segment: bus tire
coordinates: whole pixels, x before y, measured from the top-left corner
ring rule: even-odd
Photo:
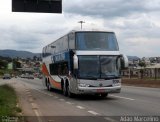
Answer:
[[[47,90],[50,91],[52,90],[50,82],[48,80],[47,86]]]
[[[68,97],[73,98],[74,96],[75,95],[71,92],[70,91],[69,84],[67,84],[67,93]]]
[[[100,95],[103,99],[104,98],[108,96],[108,93],[104,93]]]
[[[48,81],[46,77],[45,79],[45,83],[46,89],[48,85]]]
[[[66,96],[67,96],[67,89],[65,84],[64,83],[63,88],[62,92],[63,90],[63,95]]]

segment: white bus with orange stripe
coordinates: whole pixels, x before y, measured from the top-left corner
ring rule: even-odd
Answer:
[[[120,54],[118,45],[116,37],[114,32],[98,31],[72,31],[51,43],[43,48],[43,62],[42,71],[44,76],[43,80],[43,84],[47,87],[48,90],[55,89],[62,90],[65,96],[71,96],[75,94],[93,94],[98,95],[104,97],[108,95],[108,93],[119,93],[121,90],[121,82],[120,69],[128,67],[128,60],[126,56]]]

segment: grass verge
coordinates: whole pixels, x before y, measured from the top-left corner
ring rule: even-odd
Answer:
[[[15,90],[11,87],[7,85],[2,85],[4,86],[0,86],[0,116],[17,116],[17,113],[21,112],[21,110],[18,106],[17,108],[17,98]]]

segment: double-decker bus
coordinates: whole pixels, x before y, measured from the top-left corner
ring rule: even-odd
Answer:
[[[121,90],[121,79],[120,70],[123,68],[127,68],[128,64],[128,60],[126,56],[120,54],[119,49],[118,43],[114,32],[98,31],[72,31],[51,43],[43,48],[43,60],[42,71],[44,76],[43,79],[43,83],[47,88],[49,90],[53,89],[57,89],[62,90],[64,95],[70,97],[76,94],[93,94],[105,97],[110,93],[119,93]]]

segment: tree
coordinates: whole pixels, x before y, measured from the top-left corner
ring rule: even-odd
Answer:
[[[0,69],[6,69],[8,64],[8,62],[4,60],[0,60]]]
[[[39,57],[35,56],[33,57],[33,61],[37,61],[37,58]]]
[[[19,68],[21,68],[21,63],[15,60],[13,61],[14,69]]]
[[[146,63],[144,61],[140,61],[138,65],[142,68],[140,69],[141,79],[143,79],[144,73],[144,68],[146,67]]]

